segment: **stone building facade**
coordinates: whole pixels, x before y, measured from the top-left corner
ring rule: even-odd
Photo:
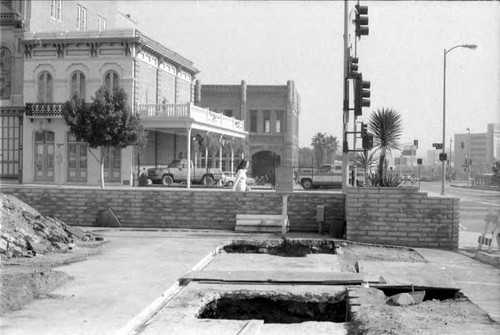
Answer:
[[[293,81],[288,81],[286,85],[248,85],[243,80],[240,85],[203,85],[197,80],[195,87],[195,104],[223,114],[229,117],[240,119],[245,122],[245,129],[248,133],[248,144],[245,155],[250,162],[250,173],[254,176],[262,176],[281,166],[289,168],[298,168],[298,158],[299,148],[298,144],[300,103],[300,96]]]

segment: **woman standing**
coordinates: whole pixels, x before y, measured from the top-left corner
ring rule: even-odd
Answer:
[[[242,159],[237,167],[237,170],[234,185],[232,190],[235,191],[246,191],[247,187],[246,183],[247,175],[246,175],[249,164],[249,162],[243,159]]]

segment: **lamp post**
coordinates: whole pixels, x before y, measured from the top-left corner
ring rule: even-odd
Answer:
[[[448,50],[444,49],[443,58],[443,118],[442,141],[442,154],[445,155],[446,153],[445,139],[446,109],[446,55],[453,50],[457,48],[461,48],[476,49],[478,45],[470,44],[464,44],[460,45],[457,45],[449,49]],[[442,184],[441,195],[445,195],[445,160],[442,160]]]
[[[471,136],[470,128],[466,128],[466,129],[468,132],[468,150],[467,161],[468,179],[468,185],[471,186],[471,140],[470,136]]]
[[[452,147],[453,139],[450,138],[450,149],[449,166],[449,180],[451,183],[452,179],[453,172],[452,165],[452,153],[453,149]]]

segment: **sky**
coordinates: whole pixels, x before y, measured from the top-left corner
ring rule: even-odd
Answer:
[[[200,71],[197,77],[204,84],[238,84],[244,79],[248,85],[285,85],[288,80],[294,80],[301,98],[299,147],[309,146],[314,133],[324,132],[342,139],[344,1],[194,1],[120,1],[119,10],[131,16],[143,33],[192,61]],[[359,70],[365,80],[371,81],[371,107],[363,109],[363,115],[357,121],[367,121],[373,111],[383,108],[392,108],[399,112],[403,120],[402,144],[419,141],[418,156],[425,156],[425,152],[432,149],[432,143],[442,143],[443,113],[443,75],[444,51],[461,44],[477,44],[477,49],[456,48],[447,54],[446,99],[446,145],[455,133],[467,133],[466,127],[473,133],[484,133],[488,123],[500,123],[500,2],[492,1],[361,1],[361,5],[368,6],[369,34],[358,41]],[[349,12],[357,2],[349,1]]]

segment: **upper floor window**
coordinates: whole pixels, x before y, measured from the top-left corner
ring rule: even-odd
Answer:
[[[76,71],[72,74],[71,79],[71,91],[70,98],[77,97],[83,99],[85,99],[85,78],[84,74],[80,71]]]
[[[83,31],[87,30],[87,8],[79,4],[77,5],[77,9],[76,26],[77,30],[79,30]]]
[[[9,99],[11,94],[11,77],[12,59],[10,50],[4,47],[0,48],[0,99]]]
[[[114,71],[110,71],[106,73],[105,78],[105,85],[112,93],[115,89],[119,88],[119,79],[118,74]]]
[[[39,75],[38,80],[38,92],[37,101],[40,103],[48,103],[52,102],[53,81],[52,76],[49,72],[45,71]]]
[[[98,15],[98,31],[101,31],[106,30],[106,25],[107,21],[106,18],[103,17]]]
[[[264,132],[266,133],[270,133],[271,131],[270,112],[269,110],[265,110],[264,112],[263,110],[264,128]]]
[[[56,19],[54,20],[62,21],[62,0],[52,0],[51,7],[51,18]]]
[[[257,110],[251,110],[250,113],[250,132],[257,132]]]
[[[280,133],[282,132],[283,118],[284,112],[280,110],[278,111],[276,111],[276,118],[275,131],[276,133]]]

